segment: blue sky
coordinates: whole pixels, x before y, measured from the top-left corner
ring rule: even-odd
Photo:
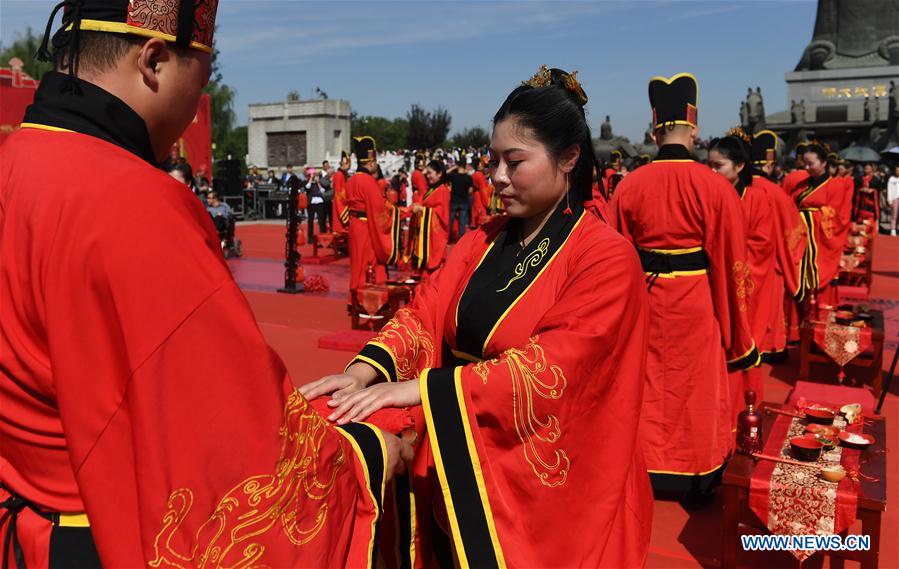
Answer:
[[[739,104],[749,87],[761,86],[768,113],[787,108],[784,73],[793,69],[812,34],[817,2],[813,0],[743,0],[739,2],[679,0],[630,0],[534,1],[512,0],[442,2],[425,0],[381,1],[220,0],[217,39],[225,81],[236,89],[238,121],[245,124],[248,103],[284,100],[289,91],[298,90],[303,98],[311,98],[317,85],[332,98],[348,99],[359,114],[402,117],[413,102],[431,108],[441,105],[452,113],[454,130],[477,125],[485,127],[507,93],[544,63],[578,73],[589,98],[588,114],[596,135],[605,114],[611,115],[614,132],[640,140],[650,118],[645,86],[650,76],[691,71],[700,81],[699,119],[704,136],[720,134],[738,121]],[[7,43],[28,26],[42,31],[54,0],[0,0],[0,41]]]

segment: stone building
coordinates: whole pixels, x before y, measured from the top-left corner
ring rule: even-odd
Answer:
[[[350,121],[351,107],[349,101],[334,99],[301,100],[296,93],[291,93],[286,101],[273,103],[257,103],[249,105],[248,120],[248,163],[265,168],[284,168],[287,164],[319,166],[323,160],[339,157],[342,150],[350,151]]]

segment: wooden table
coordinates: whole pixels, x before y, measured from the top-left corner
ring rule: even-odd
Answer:
[[[886,420],[880,417],[866,418],[864,432],[873,435],[876,440],[874,445],[860,455],[860,470],[865,474],[878,480],[877,482],[861,481],[856,517],[862,524],[861,534],[870,536],[870,549],[866,551],[824,551],[818,552],[860,562],[863,569],[873,569],[878,567],[882,515],[886,508],[886,489],[887,481],[885,444],[886,440]],[[729,462],[723,475],[722,488],[724,495],[724,531],[722,565],[725,569],[737,567],[737,553],[741,545],[740,534],[768,533],[761,521],[758,526],[740,524],[740,517],[749,510],[748,502],[751,478],[756,464],[754,458],[737,454]],[[778,414],[768,413],[763,418],[763,446]],[[764,403],[763,409],[769,407],[782,408],[779,404]],[[841,534],[844,538],[848,533],[847,529]]]
[[[357,330],[370,330],[377,331],[381,329],[386,322],[390,320],[403,304],[408,303],[411,297],[411,287],[404,285],[382,285],[387,287],[388,299],[386,305],[379,310],[377,314],[371,315],[362,307],[358,300],[354,298],[354,302],[351,308],[351,328]]]
[[[883,377],[884,323],[884,315],[882,311],[873,309],[868,311],[872,316],[872,320],[868,322],[872,335],[872,351],[860,354],[844,367],[850,367],[854,366],[859,367],[873,368],[872,385],[876,398],[881,393]],[[799,380],[809,380],[810,363],[823,363],[838,367],[832,359],[814,345],[814,325],[809,319],[804,319],[800,326],[800,347]]]
[[[336,257],[344,256],[348,255],[348,236],[346,232],[331,233],[329,238],[322,238],[321,234],[315,234],[313,242],[313,256],[318,257],[319,248],[330,248]],[[327,244],[323,243],[327,240]]]

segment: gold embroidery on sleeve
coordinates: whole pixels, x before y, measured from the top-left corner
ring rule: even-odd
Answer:
[[[496,291],[498,293],[503,292],[509,288],[514,282],[526,276],[528,269],[532,267],[538,267],[542,262],[548,253],[550,242],[550,238],[543,238],[540,242],[535,250],[530,253],[525,259],[516,265],[514,275],[503,288]]]
[[[733,274],[735,281],[735,287],[739,310],[745,312],[747,309],[746,299],[752,295],[755,289],[755,284],[752,280],[750,266],[748,262],[737,261],[733,267]]]
[[[281,454],[273,474],[264,474],[250,477],[235,486],[221,498],[208,520],[191,536],[182,526],[194,505],[194,492],[186,487],[175,490],[168,499],[168,510],[163,518],[163,526],[154,541],[155,558],[148,564],[152,567],[252,567],[260,563],[266,548],[258,539],[279,525],[287,540],[295,546],[301,546],[313,540],[323,528],[328,511],[327,499],[334,489],[338,473],[347,461],[342,448],[324,465],[319,463],[319,452],[327,430],[327,424],[298,393],[293,392],[286,403],[283,423],[278,432],[282,440]],[[299,517],[305,508],[315,510],[311,518]],[[178,547],[191,546],[189,551],[178,551]]]
[[[403,381],[418,378],[422,370],[433,366],[435,348],[432,334],[422,324],[414,312],[407,308],[400,308],[390,321],[386,323],[380,332],[372,341],[388,347],[394,356],[398,381]]]
[[[836,212],[834,208],[830,206],[821,206],[821,227],[824,234],[828,239],[833,238],[834,232],[833,221],[836,216]]]
[[[567,386],[567,380],[561,366],[548,364],[543,348],[539,344],[539,336],[534,336],[524,349],[507,349],[500,358],[482,362],[474,366],[474,371],[486,384],[489,374],[489,366],[498,367],[504,364],[508,367],[512,381],[513,416],[518,437],[522,443],[524,456],[542,485],[553,487],[565,485],[570,467],[570,461],[565,450],[555,448],[561,436],[560,421],[556,415],[548,414],[541,419],[534,410],[535,397],[546,400],[560,400]]]
[[[806,240],[806,229],[804,224],[801,223],[784,233],[787,243],[787,247],[791,254],[795,254],[800,244]]]

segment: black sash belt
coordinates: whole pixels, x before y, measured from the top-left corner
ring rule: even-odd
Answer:
[[[659,276],[685,271],[705,270],[709,268],[708,258],[703,250],[693,252],[676,254],[670,253],[662,253],[638,249],[638,252],[644,272],[648,274],[646,281],[650,290]]]
[[[348,214],[352,217],[359,218],[367,218],[367,213],[366,211],[354,210],[349,210]]]
[[[0,503],[0,509],[5,510],[0,517],[0,522],[7,521],[7,526],[3,541],[2,555],[3,559],[0,565],[4,569],[8,568],[9,554],[10,548],[12,548],[17,569],[26,569],[23,550],[17,534],[17,527],[18,515],[26,508],[30,509],[40,516],[52,522],[53,520],[51,514],[44,512],[28,501],[14,493],[6,487],[0,486],[11,495]]]

